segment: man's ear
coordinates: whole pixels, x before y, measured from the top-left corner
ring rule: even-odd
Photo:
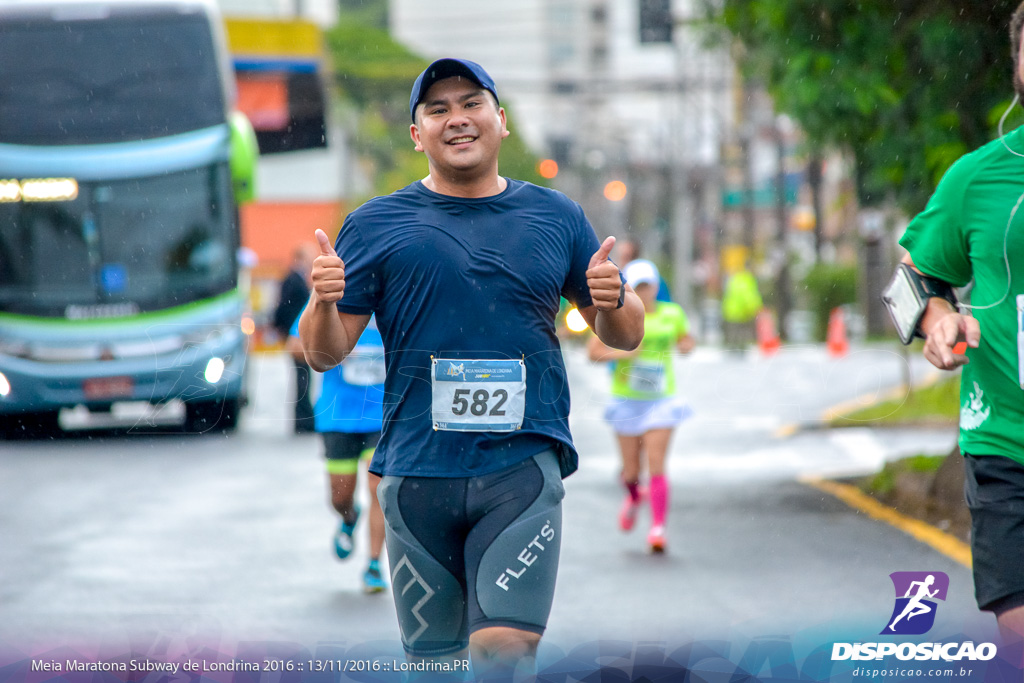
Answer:
[[[507,138],[511,134],[507,127],[506,113],[503,107],[499,107],[498,112],[499,118],[501,122],[501,135],[502,139]]]
[[[410,136],[415,145],[414,147],[415,151],[420,152],[424,151],[421,143],[418,128],[416,124],[411,124],[410,129]]]

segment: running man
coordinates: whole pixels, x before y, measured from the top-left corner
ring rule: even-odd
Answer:
[[[612,400],[604,415],[617,435],[622,459],[621,479],[627,493],[619,515],[619,528],[627,532],[633,529],[643,498],[640,481],[645,457],[649,476],[648,492],[652,521],[647,541],[652,552],[661,553],[666,549],[665,526],[669,504],[670,488],[665,465],[674,428],[692,412],[677,395],[671,352],[689,353],[695,346],[686,314],[678,304],[656,300],[661,280],[656,266],[648,260],[632,260],[623,270],[627,283],[631,285],[645,307],[645,335],[641,346],[632,352],[611,349],[595,336],[588,342],[588,355],[592,361],[613,361]]]
[[[569,402],[566,375],[554,327],[561,295],[575,304],[591,328],[612,348],[634,349],[643,337],[643,306],[608,256],[615,238],[600,243],[578,204],[559,193],[498,175],[499,148],[509,133],[493,80],[479,64],[446,58],[432,63],[414,82],[410,100],[412,142],[426,157],[430,175],[394,193],[368,202],[348,215],[333,249],[323,231],[316,232],[322,250],[312,269],[313,291],[299,326],[307,359],[316,370],[327,370],[346,358],[373,313],[388,351],[383,434],[369,469],[383,477],[378,492],[386,522],[386,539],[403,646],[411,657],[461,658],[468,647],[477,677],[529,673],[550,611],[560,548],[562,479],[577,469],[577,456],[568,427]]]
[[[905,615],[908,621],[913,617],[933,611],[931,607],[921,601],[927,597],[933,597],[939,592],[938,588],[931,592],[927,589],[934,583],[935,579],[934,575],[928,575],[924,581],[915,581],[910,583],[906,594],[902,597],[910,599],[902,612],[893,621],[888,627],[890,631],[894,631],[895,626]],[[917,586],[917,593],[912,598],[911,594]]]
[[[899,242],[907,251],[902,268],[905,283],[928,293],[926,307],[909,318],[912,331],[924,340],[923,355],[935,368],[960,371],[959,448],[964,457],[966,498],[972,521],[970,537],[976,600],[980,610],[994,612],[1002,635],[1008,641],[1024,642],[1024,404],[1024,252],[1015,245],[1024,226],[1024,127],[1001,134],[999,138],[961,157],[946,172],[924,210],[911,221]],[[1020,4],[1008,22],[1016,104],[1024,94],[1024,5]],[[972,283],[970,306],[958,307],[953,288]],[[953,351],[960,342],[968,343],[965,354]]]
[[[333,539],[335,555],[341,560],[347,560],[355,548],[354,533],[361,511],[355,500],[360,460],[371,457],[380,437],[382,422],[384,367],[384,347],[375,321],[371,319],[353,350],[342,364],[324,373],[320,394],[314,408],[315,426],[323,440],[332,508],[339,514],[338,527]],[[380,478],[368,471],[367,482],[370,500],[369,521],[369,561],[363,576],[364,591],[368,593],[382,592],[387,586],[379,565],[384,543],[384,521],[376,493]],[[304,357],[296,319],[287,342],[288,349],[294,357]]]

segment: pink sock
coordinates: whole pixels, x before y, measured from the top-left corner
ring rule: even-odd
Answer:
[[[638,481],[633,481],[629,482],[625,481],[623,483],[627,490],[632,501],[636,502],[640,500],[640,495],[639,490]]]
[[[650,502],[652,518],[652,524],[655,526],[663,526],[665,522],[669,498],[669,485],[664,475],[656,475],[651,477],[649,487]]]

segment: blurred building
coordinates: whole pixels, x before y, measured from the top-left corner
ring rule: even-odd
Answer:
[[[300,242],[314,242],[313,231],[320,227],[333,236],[340,226],[349,166],[343,130],[332,115],[329,93],[329,63],[323,48],[322,30],[337,21],[337,4],[332,0],[218,0],[224,16],[229,49],[234,64],[238,94],[237,107],[249,117],[255,129],[261,153],[256,180],[257,200],[241,209],[242,243],[257,258],[252,274],[252,308],[258,323],[263,323],[276,304],[279,280],[287,273],[294,247]]]
[[[336,0],[218,0],[218,4],[225,15],[242,17],[249,16],[284,19],[289,18],[302,18],[313,22],[323,27],[333,26],[338,20],[338,6]]]

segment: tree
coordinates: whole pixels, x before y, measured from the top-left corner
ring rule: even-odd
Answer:
[[[710,16],[737,40],[737,55],[746,76],[764,83],[779,109],[797,120],[814,146],[846,148],[856,160],[857,190],[863,204],[872,206],[890,198],[911,214],[922,209],[941,176],[956,158],[994,138],[995,123],[1012,97],[1012,61],[1009,48],[1008,22],[1019,0],[786,0],[703,0]]]

